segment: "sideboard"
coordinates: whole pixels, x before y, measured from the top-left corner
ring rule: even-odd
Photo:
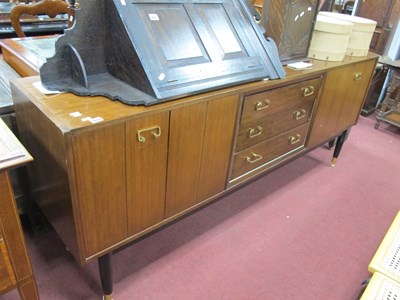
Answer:
[[[260,81],[200,94],[148,107],[127,105],[101,97],[81,97],[68,93],[44,96],[33,84],[39,81],[39,76],[13,80],[12,89],[20,137],[35,161],[27,167],[32,197],[39,205],[68,249],[81,265],[98,259],[103,291],[107,299],[112,295],[112,251],[141,237],[223,195],[297,157],[333,139],[337,140],[332,163],[336,161],[348,130],[357,122],[377,61],[377,56],[371,54],[365,57],[346,57],[341,63],[312,60],[313,66],[309,69],[297,71],[286,68],[287,75],[284,79]]]

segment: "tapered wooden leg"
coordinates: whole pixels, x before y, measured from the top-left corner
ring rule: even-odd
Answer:
[[[347,134],[347,130],[343,132],[337,139],[331,164],[332,167],[336,165],[336,162],[341,150]]]
[[[108,253],[98,258],[99,270],[102,288],[103,290],[103,300],[112,300],[113,287],[112,272],[112,253]]]

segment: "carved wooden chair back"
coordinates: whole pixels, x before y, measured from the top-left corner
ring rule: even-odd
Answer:
[[[23,4],[17,5],[12,9],[10,13],[10,17],[11,23],[18,37],[26,37],[23,31],[20,23],[20,19],[21,15],[26,14],[34,16],[41,15],[46,15],[52,18],[59,14],[68,14],[68,26],[71,26],[73,20],[72,11],[69,7],[69,3],[62,0],[44,0],[31,4]]]

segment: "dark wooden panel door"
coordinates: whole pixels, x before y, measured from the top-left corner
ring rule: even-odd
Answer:
[[[150,2],[134,1],[121,7],[121,11],[126,23],[127,30],[150,81],[159,94],[155,96],[164,98],[173,97],[177,93],[184,94],[209,88],[214,89],[217,85],[231,84],[234,80],[247,81],[268,77],[267,65],[269,58],[259,42],[262,35],[258,35],[249,19],[246,17],[240,2],[231,0],[183,1],[177,1]]]
[[[266,30],[265,35],[274,39],[278,47],[281,61],[288,64],[290,61],[306,59],[307,58],[310,41],[316,15],[318,10],[319,0],[286,0],[284,1],[264,0],[264,5],[262,21]]]
[[[362,17],[374,20],[377,22],[377,26],[371,41],[370,47],[370,51],[379,54],[384,54],[387,45],[386,45],[388,38],[391,34],[391,32],[397,24],[400,16],[400,0],[366,0],[364,1],[359,1],[356,13],[356,15]]]

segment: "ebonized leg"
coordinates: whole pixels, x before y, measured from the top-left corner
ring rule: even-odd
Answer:
[[[336,162],[337,159],[339,155],[344,142],[347,134],[347,130],[346,130],[337,138],[336,145],[334,151],[333,157],[332,159],[331,166],[335,166]]]
[[[113,287],[112,272],[112,253],[108,253],[98,258],[99,270],[102,288],[103,290],[103,300],[112,300]]]

